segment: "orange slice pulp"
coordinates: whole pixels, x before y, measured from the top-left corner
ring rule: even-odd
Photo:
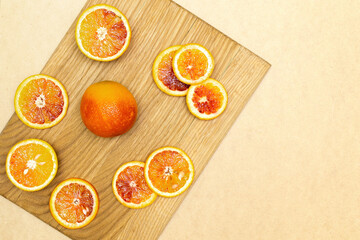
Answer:
[[[194,169],[193,164],[191,160],[185,152],[180,149],[173,147],[165,147],[154,151],[148,158],[145,164],[145,178],[147,183],[152,190],[157,194],[164,197],[174,197],[179,195],[185,191],[191,184],[193,180],[194,176]]]
[[[178,80],[173,71],[172,64],[173,57],[178,49],[182,47],[181,45],[177,45],[168,48],[162,51],[156,58],[154,62],[152,71],[154,80],[156,84],[159,88],[161,90],[165,93],[174,96],[185,96],[187,93],[189,87],[190,86]]]
[[[157,196],[148,186],[145,180],[144,175],[144,163],[142,162],[134,161],[126,163],[119,168],[114,175],[112,185],[114,194],[120,203],[127,207],[132,208],[143,208],[152,204],[155,200]]]
[[[57,173],[58,163],[56,154],[53,148],[47,142],[37,139],[28,139],[18,143],[12,147],[8,154],[6,161],[6,173],[11,182],[17,187],[26,191],[37,191],[46,187],[53,179]]]
[[[191,86],[187,95],[186,100],[188,108],[192,114],[200,119],[207,120],[213,119],[219,116],[225,109],[227,105],[227,93],[225,89],[222,84],[217,81],[210,78],[204,82],[200,84]]]
[[[213,57],[209,51],[204,47],[198,44],[187,44],[182,47],[175,53],[172,64],[175,76],[182,82],[186,84],[196,84],[200,83],[209,78],[213,71],[214,67],[214,61]]]
[[[70,178],[60,183],[53,191],[51,195],[49,204],[51,213],[56,221],[60,224],[66,228],[73,229],[81,228],[89,224],[95,217],[98,211],[99,205],[99,200],[98,195],[94,187],[88,182],[82,179],[74,178]]]
[[[49,128],[56,125],[63,119],[66,114],[68,106],[68,98],[67,93],[63,85],[57,80],[49,76],[41,74],[34,75],[27,78],[20,84],[16,91],[14,103],[15,105],[15,110],[17,115],[21,121],[30,127],[40,129]]]
[[[88,57],[94,60],[101,61],[111,61],[118,58],[125,52],[129,45],[131,37],[131,31],[129,23],[124,14],[114,7],[106,4],[99,4],[88,8],[80,16],[76,26],[76,39],[79,49]]]

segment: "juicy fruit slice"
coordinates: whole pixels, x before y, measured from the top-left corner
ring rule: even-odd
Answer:
[[[76,39],[79,49],[88,57],[94,60],[101,61],[111,61],[118,58],[125,52],[129,45],[131,37],[131,31],[129,23],[124,14],[114,7],[104,4],[98,4],[100,5],[95,5],[85,10],[79,18],[76,27]]]
[[[187,105],[189,110],[192,114],[200,119],[207,120],[213,119],[219,116],[225,109],[227,105],[227,93],[223,85],[217,81],[210,78],[204,82],[200,84],[191,86],[187,95],[186,99]]]
[[[174,197],[179,195],[185,191],[191,184],[193,180],[194,176],[194,169],[193,164],[191,160],[185,152],[180,149],[173,147],[165,147],[154,151],[148,158],[145,164],[145,178],[147,183],[152,190],[157,194],[164,197]]]
[[[119,168],[114,175],[112,185],[114,194],[120,203],[127,207],[132,208],[143,208],[152,204],[155,200],[157,196],[148,186],[145,180],[144,173],[144,168],[145,164],[142,162],[135,161],[126,163]]]
[[[214,67],[214,61],[213,57],[209,51],[204,47],[198,44],[186,44],[175,53],[172,64],[173,66],[175,76],[182,82],[186,84],[196,84],[200,83],[209,78],[213,71]]]
[[[89,224],[95,217],[98,211],[99,205],[99,200],[98,195],[94,187],[88,182],[82,179],[74,178],[70,178],[60,183],[53,191],[51,195],[49,204],[51,213],[56,221],[63,226],[70,229],[74,229],[81,228]]]
[[[20,84],[16,91],[14,104],[16,113],[20,120],[28,126],[33,128],[42,129],[49,128],[56,125],[63,119],[66,114],[68,106],[68,98],[67,93],[63,85],[57,80],[49,76],[41,74],[34,75],[27,78]]]
[[[6,163],[6,173],[11,182],[17,187],[26,191],[37,191],[46,187],[53,179],[57,173],[58,163],[56,154],[54,150],[47,142],[37,139],[28,139],[18,143],[12,147],[7,156]]]
[[[176,51],[182,47],[181,45],[177,45],[168,48],[161,52],[156,58],[154,62],[152,72],[153,70],[153,78],[156,84],[159,88],[161,90],[165,93],[174,96],[185,96],[187,93],[189,87],[190,86],[178,80],[174,73],[172,66],[172,61]]]

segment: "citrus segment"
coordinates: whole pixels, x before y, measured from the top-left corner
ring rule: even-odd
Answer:
[[[188,156],[181,150],[177,148],[173,147],[165,147],[157,150],[152,153],[148,158],[145,165],[145,177],[146,181],[151,189],[156,193],[161,196],[166,197],[173,197],[177,196],[185,191],[189,187],[193,180],[194,174],[194,168],[192,162]]]
[[[28,139],[18,143],[12,147],[8,154],[6,162],[6,169],[7,175],[12,183],[19,188],[26,191],[37,191],[42,189],[48,185],[52,181],[56,174],[58,166],[57,156],[53,148],[47,143],[38,139]]]
[[[189,90],[188,94],[186,98],[188,108],[193,115],[199,118],[204,120],[208,120],[213,119],[219,116],[225,109],[227,105],[227,94],[225,88],[217,81],[213,79],[209,79],[204,82],[200,84],[191,86]]]
[[[89,58],[100,61],[111,61],[121,56],[125,51],[130,43],[131,31],[128,21],[124,15],[117,9],[111,6],[103,4],[99,4],[86,9],[79,18],[76,28],[76,37],[77,43],[81,51]]]
[[[174,96],[185,96],[190,86],[178,80],[174,73],[172,66],[172,61],[174,56],[176,52],[182,46],[178,45],[168,48],[161,52],[156,58],[153,65],[153,77],[155,82],[159,88],[159,89],[168,94]]]
[[[15,110],[20,120],[27,125],[34,128],[42,129],[52,127],[61,121],[67,112],[68,102],[68,98],[67,93],[63,85],[57,80],[49,76],[40,74],[29,77],[22,82],[17,89],[15,96]]]
[[[179,71],[182,77],[183,77],[189,80],[197,80],[205,74],[208,67],[208,63],[206,55],[202,52],[196,49],[191,49],[193,50],[189,50],[185,51],[179,55],[178,64]]]
[[[145,207],[149,205],[155,201],[157,195],[149,188],[145,180],[144,175],[144,168],[145,164],[142,162],[132,161],[134,162],[129,162],[121,166],[116,172],[113,179],[112,185],[114,194],[120,203],[127,207],[132,208],[141,208]]]
[[[95,217],[98,211],[99,203],[98,195],[94,187],[88,182],[84,180],[75,178],[71,178],[64,181],[59,184],[53,191],[50,198],[50,210],[53,216],[58,223],[67,228],[75,229],[83,227],[90,223]]]
[[[182,82],[186,84],[195,84],[200,83],[210,77],[213,71],[214,67],[214,60],[210,52],[204,47],[198,44],[186,44],[175,53],[172,64],[173,66],[175,76]]]

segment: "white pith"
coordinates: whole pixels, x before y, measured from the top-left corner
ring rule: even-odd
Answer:
[[[97,35],[99,40],[101,41],[105,39],[107,33],[107,29],[103,27],[101,27],[97,29]]]
[[[38,108],[42,108],[45,107],[46,103],[45,101],[45,97],[43,93],[41,93],[40,96],[37,97],[35,101],[35,103]]]
[[[201,103],[203,103],[208,101],[206,96],[202,97],[201,97],[199,101]]]
[[[40,154],[36,155],[34,159],[31,159],[27,161],[26,165],[27,169],[25,169],[23,173],[24,173],[25,176],[28,173],[29,169],[33,170],[35,169],[37,165],[43,165],[46,163],[44,162],[39,162],[39,164],[36,160],[40,157]]]
[[[129,187],[133,187],[133,188],[137,186],[137,184],[133,181],[131,181],[129,185],[131,186]]]
[[[74,198],[73,204],[75,205],[79,205],[80,203],[80,199]]]
[[[35,170],[36,164],[37,166],[36,161],[32,160],[28,160],[26,164],[27,168],[32,169],[33,170],[34,168]]]
[[[164,174],[169,176],[173,174],[173,169],[171,167],[167,166],[165,168]]]

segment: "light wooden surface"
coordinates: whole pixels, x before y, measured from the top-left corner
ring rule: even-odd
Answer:
[[[69,94],[70,104],[67,115],[60,124],[50,129],[44,130],[31,129],[24,125],[14,113],[0,136],[0,194],[74,239],[157,239],[171,217],[186,195],[170,199],[160,198],[150,207],[140,210],[129,209],[119,204],[113,195],[111,185],[112,177],[117,168],[125,162],[136,160],[144,161],[153,150],[166,145],[179,147],[189,154],[195,165],[195,180],[199,175],[270,67],[268,63],[224,35],[176,4],[168,0],[96,1],[92,0],[86,3],[84,9],[97,3],[107,3],[120,9],[128,18],[132,27],[132,41],[128,50],[119,60],[108,63],[97,62],[87,58],[79,51],[74,39],[75,21],[41,72],[59,79],[65,86]],[[217,119],[210,121],[202,121],[191,115],[186,106],[184,98],[170,97],[159,90],[153,81],[151,73],[152,63],[159,52],[169,46],[193,42],[206,46],[214,56],[216,66],[212,77],[223,83],[228,92],[229,101],[226,111]],[[89,85],[102,80],[114,80],[120,82],[129,89],[137,100],[139,112],[136,124],[126,135],[109,139],[97,137],[87,130],[81,120],[79,109],[82,94]],[[5,173],[5,161],[8,150],[17,142],[28,138],[40,138],[50,143],[58,153],[59,165],[57,176],[45,190],[34,193],[23,192],[12,185]],[[98,191],[100,199],[100,207],[97,217],[89,226],[76,231],[63,228],[53,219],[49,211],[48,203],[51,192],[58,183],[70,177],[79,177],[90,181]]]
[[[297,0],[273,1],[233,0],[174,0],[178,3],[270,62],[272,67],[215,153],[160,237],[161,240],[208,239],[214,240],[232,239],[300,240],[360,239],[360,164],[360,123],[359,94],[360,58],[359,1]],[[13,95],[17,86],[26,76],[40,72],[84,4],[86,0],[2,0],[0,4],[0,75],[0,128],[4,126],[13,113]],[[0,234],[2,239],[69,239],[40,220],[0,196]],[[218,178],[219,168],[224,173]]]

